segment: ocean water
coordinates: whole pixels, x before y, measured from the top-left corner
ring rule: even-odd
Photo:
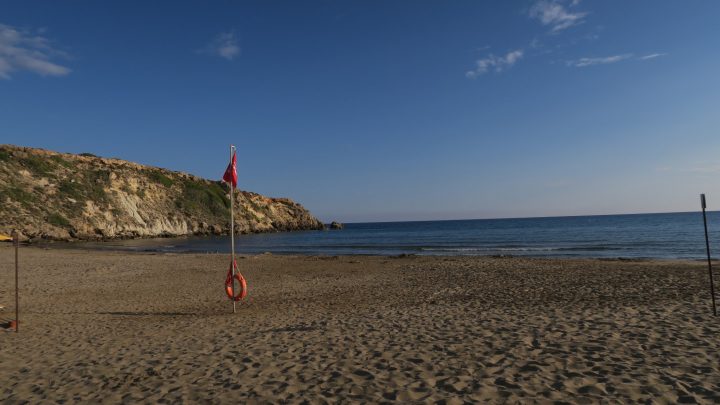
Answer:
[[[306,231],[281,233],[242,235],[236,237],[236,251],[240,253],[256,253],[271,252],[276,254],[337,255],[353,254],[372,255],[393,255],[406,254],[429,255],[499,255],[555,257],[696,259],[706,258],[702,216],[700,212],[683,213],[618,215],[474,220],[367,223],[346,224],[345,230],[331,231]],[[230,252],[230,237],[187,237],[118,241],[79,244],[86,247],[106,249],[175,252]],[[707,213],[713,257],[720,255],[720,211]]]

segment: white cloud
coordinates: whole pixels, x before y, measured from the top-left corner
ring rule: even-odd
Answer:
[[[589,66],[614,63],[633,58],[633,60],[649,60],[668,55],[667,53],[657,53],[645,55],[644,56],[632,57],[635,55],[631,54],[624,54],[605,57],[582,58],[575,60],[568,61],[565,63],[569,66],[578,67],[585,67]]]
[[[557,32],[584,22],[584,17],[588,14],[585,12],[575,12],[571,10],[558,0],[540,0],[531,7],[529,11],[530,17],[538,20],[544,25],[551,26],[551,32]],[[570,7],[576,6],[580,1],[571,1]]]
[[[222,57],[228,60],[231,60],[240,55],[241,49],[239,45],[239,41],[235,33],[233,31],[225,33],[222,33],[215,38],[206,48],[205,53],[208,53]]]
[[[485,58],[476,61],[476,69],[466,72],[466,77],[473,79],[491,70],[495,70],[496,72],[500,72],[514,65],[518,60],[522,59],[524,52],[521,48],[520,50],[509,51],[506,55],[498,57],[492,54]]]
[[[655,54],[650,54],[639,57],[640,60],[647,60],[654,59],[660,57],[666,56],[669,54],[665,53],[653,53]]]
[[[48,39],[39,35],[45,30],[39,30],[37,35],[27,30],[17,29],[8,25],[0,24],[0,79],[10,79],[13,72],[24,71],[29,71],[44,76],[63,76],[71,73],[70,69],[49,60],[57,56],[67,56],[64,52],[53,49]]]
[[[584,67],[597,65],[604,64],[609,64],[619,62],[631,58],[633,54],[625,54],[621,55],[616,55],[605,57],[581,58],[577,60],[568,61],[565,63],[569,66],[578,67]]]

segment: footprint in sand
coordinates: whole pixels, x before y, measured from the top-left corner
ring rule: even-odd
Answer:
[[[371,373],[363,369],[356,369],[353,373],[354,375],[362,378],[365,380],[370,380],[374,379],[374,375]]]

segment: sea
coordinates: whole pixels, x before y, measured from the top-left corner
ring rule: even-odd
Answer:
[[[263,253],[305,255],[438,255],[529,256],[536,257],[689,259],[698,260],[706,258],[706,250],[702,214],[698,212],[673,213],[556,217],[398,222],[348,223],[343,230],[305,231],[240,235],[235,238],[236,252],[243,254]],[[213,236],[125,240],[72,244],[76,247],[154,252],[167,252],[226,253],[230,251],[230,237]],[[707,212],[711,251],[720,253],[720,211]]]

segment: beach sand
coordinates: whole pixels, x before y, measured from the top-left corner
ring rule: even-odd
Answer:
[[[702,262],[567,260],[480,257],[299,257],[268,255],[244,256],[238,263],[250,286],[248,299],[234,315],[222,289],[229,259],[223,255],[129,253],[33,248],[21,248],[21,333],[0,333],[0,403],[56,401],[129,403],[206,402],[222,403],[335,402],[437,402],[451,404],[483,401],[516,403],[562,401],[574,403],[648,401],[663,403],[720,401],[720,319],[711,316],[706,268]],[[0,303],[7,307],[0,318],[9,319],[14,306],[11,248],[5,244],[0,247]]]

